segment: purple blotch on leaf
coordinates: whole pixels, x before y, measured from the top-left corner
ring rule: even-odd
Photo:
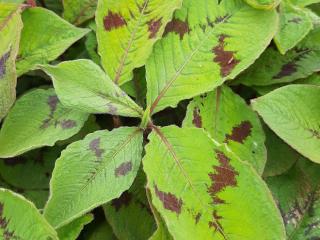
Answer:
[[[77,125],[75,121],[73,120],[67,119],[69,120],[64,120],[60,122],[61,127],[64,129],[68,129],[73,128]]]
[[[8,51],[8,52],[3,55],[0,59],[0,79],[2,79],[6,73],[6,63],[10,55],[11,50]]]
[[[185,34],[190,32],[189,26],[187,20],[186,21],[182,21],[178,19],[175,18],[167,24],[165,30],[165,35],[169,33],[170,32],[176,32],[174,33],[179,34],[181,40],[182,40]]]
[[[115,169],[115,176],[118,177],[127,175],[132,169],[132,162],[128,161],[130,162],[125,162],[121,164]]]
[[[219,38],[218,42],[219,42],[217,46],[215,46],[212,50],[215,56],[213,60],[214,62],[218,63],[221,69],[220,70],[220,75],[223,77],[227,77],[240,61],[235,58],[234,53],[236,52],[225,50],[225,39],[229,36],[224,35],[220,35]]]
[[[234,127],[233,126],[232,133],[230,134],[226,134],[226,137],[224,142],[229,142],[230,140],[238,142],[242,144],[244,143],[244,142],[251,133],[252,129],[252,124],[248,121],[243,121],[238,125]]]
[[[195,127],[200,128],[202,127],[202,119],[200,113],[200,111],[198,107],[195,107],[193,111],[193,118],[192,122]]]
[[[103,21],[104,23],[104,27],[106,31],[111,31],[112,29],[116,29],[121,27],[127,24],[124,18],[118,13],[113,13],[113,12],[109,10],[108,13],[108,15],[104,17]]]
[[[183,203],[182,199],[178,199],[175,195],[171,193],[167,193],[162,191],[158,189],[157,185],[154,185],[155,194],[156,194],[159,199],[162,203],[164,208],[171,211],[176,213],[179,215],[181,212],[181,208]]]
[[[159,31],[162,24],[162,18],[161,18],[157,20],[152,20],[148,22],[148,30],[150,34],[149,36],[150,40],[151,38],[155,38],[157,35],[158,31]]]
[[[105,150],[100,148],[100,138],[95,138],[97,139],[92,140],[89,145],[90,150],[93,152],[94,152],[94,153],[97,158],[101,158],[102,154],[102,152],[103,154]]]
[[[208,174],[210,179],[211,179],[211,186],[208,187],[208,192],[212,198],[213,202],[213,204],[221,204],[225,203],[223,199],[220,199],[217,195],[218,193],[222,191],[227,187],[235,187],[237,184],[236,176],[240,174],[230,165],[230,160],[223,152],[217,151],[216,152],[216,156],[220,164],[219,166],[214,166],[214,172]]]

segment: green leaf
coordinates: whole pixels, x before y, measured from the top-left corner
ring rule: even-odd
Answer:
[[[192,126],[204,128],[215,140],[221,143],[226,143],[235,154],[252,165],[261,176],[267,159],[266,149],[264,144],[265,140],[265,136],[258,116],[254,113],[241,97],[235,94],[231,89],[226,86],[222,86],[215,91],[209,93],[205,96],[196,97],[188,106],[186,117],[183,123],[183,126]]]
[[[280,88],[252,101],[252,106],[259,114],[267,124],[275,133],[292,147],[300,153],[311,160],[320,163],[320,112],[319,108],[320,96],[320,87],[309,85],[295,84]]]
[[[282,0],[243,0],[246,2],[251,6],[258,9],[268,10],[273,9],[277,7],[281,1]]]
[[[313,28],[312,20],[309,14],[310,10],[298,7],[292,4],[287,1],[283,1],[280,6],[280,23],[279,30],[276,35],[274,40],[280,52],[284,54],[289,50],[296,46]]]
[[[94,217],[92,214],[86,214],[86,215],[79,217],[81,218],[76,219],[70,223],[58,229],[58,235],[60,240],[76,240],[82,230],[84,226],[92,221]]]
[[[266,138],[267,156],[267,162],[263,173],[263,177],[274,176],[282,174],[291,168],[294,163],[298,160],[300,155],[293,149],[288,145],[281,139],[272,131],[267,127],[265,127]]]
[[[285,224],[288,239],[293,240],[316,240],[320,233],[320,225],[319,221],[320,207],[320,197],[319,184],[320,177],[319,173],[320,169],[319,165],[310,162],[303,158],[302,158],[286,173],[279,176],[266,178],[266,180],[274,196],[277,201],[282,214],[283,220]]]
[[[13,104],[15,100],[16,96],[16,90],[17,76],[15,66],[15,59],[17,55],[19,44],[20,37],[20,33],[22,28],[22,23],[20,14],[21,8],[19,5],[13,4],[0,4],[0,37],[1,41],[0,48],[0,121],[7,113]]]
[[[55,161],[60,155],[62,147],[55,147],[51,148],[43,148],[28,152],[22,156],[11,158],[1,159],[0,164],[0,174],[1,176],[0,181],[2,182],[1,187],[9,188],[13,191],[21,193],[25,197],[30,200],[39,208],[43,208],[48,198],[49,194],[49,182],[54,165]]]
[[[81,128],[87,119],[88,115],[75,110],[63,107],[59,101],[53,89],[44,90],[42,89],[38,89],[29,92],[24,95],[17,101],[15,105],[9,113],[4,122],[0,132],[0,158],[7,158],[22,154],[27,151],[44,146],[53,146],[56,141],[66,139],[77,133]]]
[[[146,148],[146,153],[143,162],[148,181],[148,187],[151,191],[152,197],[152,202],[164,219],[174,239],[257,239],[257,236],[262,236],[266,239],[285,239],[285,233],[280,214],[265,184],[251,166],[242,161],[229,150],[225,150],[224,146],[218,146],[202,129],[194,128],[180,128],[172,126],[159,129],[155,127],[155,131],[148,136],[150,141]]]
[[[0,217],[1,221],[0,232],[0,238],[5,240],[8,239],[39,239],[58,240],[57,234],[54,230],[46,221],[41,215],[32,203],[28,201],[23,197],[5,189],[0,189]]]
[[[64,13],[63,14],[64,18],[70,22],[76,25],[79,25],[84,22],[94,17],[97,4],[97,0],[63,0]]]
[[[143,111],[133,100],[114,83],[110,79],[102,70],[99,66],[95,64],[90,60],[83,60],[66,61],[55,66],[45,65],[40,66],[47,74],[51,76],[56,91],[60,99],[65,106],[89,113],[106,113],[123,116],[138,117],[142,116]]]
[[[255,63],[243,74],[239,78],[236,82],[249,86],[264,86],[274,84],[285,83],[295,81],[295,80],[307,77],[313,73],[319,71],[320,67],[320,27],[310,32],[307,37],[299,43],[296,47],[289,51],[284,55],[280,54],[277,50],[271,47],[267,49]]]
[[[118,198],[113,200],[109,203],[103,206],[104,212],[107,220],[112,227],[113,230],[118,239],[127,239],[134,240],[149,239],[149,238],[155,230],[155,222],[151,211],[149,205],[144,187],[146,182],[145,176],[140,171],[130,189],[126,191]]]
[[[102,59],[102,64],[107,73],[115,83],[120,85],[131,80],[133,76],[131,70],[143,66],[151,53],[154,43],[162,36],[165,26],[170,19],[174,10],[181,6],[182,0],[99,0],[96,17],[98,47],[98,51]]]
[[[143,138],[141,129],[130,127],[123,127],[110,132],[106,130],[100,131],[90,134],[83,140],[74,143],[68,146],[62,153],[60,158],[56,161],[56,165],[50,183],[50,197],[44,211],[45,218],[56,228],[58,228],[69,223],[76,218],[98,206],[118,197],[131,186],[139,168],[141,159]]]
[[[87,236],[86,240],[118,240],[114,235],[112,229],[110,225],[108,225],[105,221],[98,224],[95,224],[93,228],[91,230],[86,236]]]
[[[59,56],[75,42],[89,32],[89,30],[77,28],[64,20],[54,13],[44,8],[36,7],[27,9],[23,13],[22,18],[24,25],[22,33],[18,59],[17,60],[17,69],[18,75],[20,75],[34,69],[37,64],[44,64],[55,59]]]
[[[320,0],[292,0],[290,1],[294,4],[302,7],[316,3],[319,3],[320,1]]]
[[[275,34],[278,19],[275,11],[260,11],[252,8],[241,1],[233,0],[224,0],[219,4],[215,1],[200,0],[196,2],[192,0],[184,0],[182,9],[177,11],[173,19],[167,26],[165,37],[156,44],[153,52],[146,64],[146,74],[148,91],[147,96],[147,102],[152,114],[170,106],[175,107],[180,100],[186,99],[214,89],[228,79],[232,79],[254,62],[267,46]]]

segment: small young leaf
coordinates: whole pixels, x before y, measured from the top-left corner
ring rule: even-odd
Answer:
[[[27,93],[18,100],[6,118],[0,132],[0,158],[7,158],[16,156],[32,149],[38,148],[42,146],[52,146],[59,140],[67,139],[77,133],[82,127],[88,116],[87,114],[63,107],[60,102],[53,89],[44,90],[42,89],[38,89]]]
[[[277,7],[281,1],[282,0],[243,0],[253,7],[259,9],[268,10],[273,9]]]
[[[106,130],[98,131],[89,135],[83,140],[74,143],[68,146],[62,153],[60,158],[56,161],[56,165],[50,183],[50,190],[51,194],[44,211],[45,218],[56,228],[58,228],[69,223],[76,218],[98,206],[118,197],[131,186],[139,168],[141,159],[143,138],[141,129],[130,127],[123,127],[110,132]]]
[[[280,6],[280,26],[278,31],[274,39],[277,46],[280,52],[284,54],[289,50],[295,46],[312,30],[313,26],[312,19],[310,18],[309,11],[311,10],[301,8],[294,5],[287,1],[283,1]]]
[[[20,33],[22,28],[22,23],[20,14],[21,8],[19,5],[13,4],[0,4],[0,67],[0,122],[7,113],[13,104],[15,100],[16,96],[16,86],[17,76],[15,66],[15,59],[17,55],[19,44],[20,37]]]
[[[155,48],[146,65],[147,91],[147,103],[153,114],[169,106],[174,107],[180,101],[214,89],[228,79],[232,79],[254,62],[268,45],[276,32],[278,19],[276,11],[260,11],[252,8],[243,2],[235,0],[222,0],[219,5],[216,1],[199,0],[195,2],[191,0],[184,0],[182,9],[177,11],[172,21],[167,25],[165,37],[155,44]]]
[[[258,236],[262,236],[266,239],[285,239],[285,234],[280,214],[265,184],[251,166],[239,160],[230,150],[226,151],[223,146],[218,146],[202,129],[194,128],[180,128],[173,126],[158,128],[148,136],[150,141],[146,147],[146,154],[143,160],[144,169],[147,175],[148,185],[152,195],[152,202],[164,219],[174,239],[252,239],[256,240]]]
[[[25,199],[21,196],[14,193],[8,190],[0,188],[0,238],[5,240],[14,239],[39,239],[58,240],[57,234],[53,228],[52,228],[38,211],[33,204]]]
[[[56,91],[60,99],[65,106],[89,113],[108,113],[113,115],[117,115],[135,117],[139,117],[143,115],[143,110],[124,92],[114,83],[110,79],[102,70],[101,68],[90,60],[83,60],[66,61],[55,66],[45,65],[40,66],[47,74],[51,76]]]
[[[299,43],[296,47],[289,51],[284,55],[280,54],[277,50],[271,47],[267,49],[255,63],[236,80],[237,83],[241,83],[248,86],[263,86],[275,84],[291,82],[303,78],[307,77],[313,73],[319,71],[320,67],[320,28],[317,28],[309,33],[306,38]]]
[[[120,0],[116,1],[112,0],[99,0],[98,4],[96,21],[97,27],[98,50],[102,60],[102,64],[107,73],[115,83],[120,85],[131,80],[133,76],[132,73],[133,69],[144,65],[152,50],[154,43],[162,36],[165,26],[170,19],[174,10],[181,6],[182,0]]]
[[[288,239],[295,240],[316,240],[320,233],[320,225],[319,221],[320,207],[320,190],[319,192],[320,182],[320,166],[309,161],[303,158],[301,158],[289,171],[282,175],[268,178],[266,180],[274,196],[278,203],[286,229]]]
[[[44,64],[55,59],[59,56],[69,47],[75,42],[84,36],[90,30],[77,28],[72,25],[61,18],[54,13],[44,8],[37,7],[33,8],[29,8],[23,12],[22,18],[24,25],[22,33],[18,59],[17,60],[17,71],[19,76],[26,72],[34,69],[37,64]]]
[[[64,18],[70,22],[76,25],[79,25],[84,22],[94,17],[95,12],[97,4],[97,0],[63,0],[64,13],[63,14]]]
[[[193,126],[203,128],[217,141],[221,143],[226,143],[235,154],[252,165],[257,171],[261,175],[265,166],[267,155],[264,143],[265,139],[264,133],[258,116],[253,112],[241,97],[233,93],[231,89],[225,86],[223,86],[205,96],[197,97],[189,104],[186,116],[182,126]]]
[[[311,85],[293,84],[275,90],[270,93],[252,101],[252,106],[274,132],[292,147],[312,161],[320,163],[320,110],[319,106],[320,100],[320,87]]]
[[[83,228],[86,224],[90,223],[93,219],[93,215],[91,214],[87,214],[85,215],[80,217],[76,219],[70,223],[64,226],[57,230],[58,236],[59,236],[59,240],[76,240]]]

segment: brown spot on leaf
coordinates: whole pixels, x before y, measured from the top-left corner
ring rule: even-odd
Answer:
[[[287,21],[290,23],[300,24],[299,23],[303,20],[299,17],[295,17]]]
[[[202,126],[202,119],[200,113],[200,111],[198,107],[195,107],[193,111],[193,122],[192,120],[193,125],[199,128],[203,127]]]
[[[17,157],[16,157],[4,159],[4,163],[9,166],[14,166],[19,164],[23,164],[22,165],[26,163],[27,161],[27,159],[25,157],[19,156]]]
[[[4,206],[3,203],[0,203],[0,228],[5,229],[7,227],[8,223],[8,222],[4,216],[2,215],[4,215],[3,210]]]
[[[8,51],[8,52],[3,55],[0,59],[0,79],[2,79],[6,73],[6,63],[10,55],[11,50]]]
[[[120,165],[120,166],[115,169],[115,176],[118,177],[127,175],[132,169],[132,162],[128,161],[130,162],[125,162],[121,164]]]
[[[155,38],[157,35],[158,31],[159,31],[162,24],[162,18],[161,18],[157,20],[152,20],[148,22],[148,30],[150,33],[149,38],[152,39],[150,38]]]
[[[222,226],[219,220],[220,220],[223,218],[217,214],[217,210],[214,210],[213,215],[213,221],[210,221],[209,223],[209,227],[213,227],[215,230],[216,231],[218,230],[219,231],[223,230]]]
[[[60,122],[61,127],[64,129],[68,129],[73,128],[77,125],[75,121],[73,120],[67,119],[69,120],[64,120]]]
[[[170,32],[176,32],[174,33],[179,34],[181,40],[182,40],[185,34],[190,32],[189,26],[187,20],[186,21],[182,21],[178,19],[174,18],[166,25],[165,31],[165,35],[169,33]]]
[[[111,31],[112,29],[116,29],[121,27],[127,24],[124,18],[118,13],[113,13],[113,12],[109,10],[108,13],[108,15],[104,17],[103,22],[104,20],[104,27],[106,31]]]
[[[213,61],[219,64],[221,68],[220,72],[220,76],[225,77],[230,74],[230,73],[240,61],[236,59],[235,58],[234,53],[236,52],[230,51],[226,51],[225,48],[225,38],[227,38],[227,36],[225,35],[220,35],[219,38],[219,44],[212,49],[212,51],[215,55]]]
[[[247,137],[250,136],[252,129],[252,124],[248,121],[243,121],[238,125],[234,127],[233,126],[232,132],[229,136],[229,134],[226,134],[226,137],[224,142],[229,142],[230,140],[238,142],[242,144],[243,144]]]
[[[50,108],[50,116],[53,115],[57,107],[58,101],[59,103],[58,97],[53,95],[54,96],[49,96],[48,100],[47,102]]]
[[[17,239],[21,239],[16,236],[15,237],[14,231],[9,231],[8,228],[9,220],[8,220],[5,218],[3,208],[4,210],[4,204],[2,203],[0,203],[0,228],[1,228],[3,233],[2,234],[2,238],[0,238],[6,240]]]
[[[48,128],[51,124],[51,120],[53,119],[49,118],[47,119],[46,119],[42,121],[42,126],[41,124],[40,129],[44,129]]]
[[[298,68],[298,66],[297,62],[311,52],[311,50],[307,48],[303,49],[294,49],[297,54],[297,55],[293,60],[288,63],[284,64],[278,74],[277,74],[272,78],[275,79],[281,79],[281,78],[290,76],[296,72],[297,72]]]
[[[278,79],[289,76],[296,72],[297,70],[297,64],[295,62],[292,62],[288,63],[282,66],[281,70],[280,71],[277,75],[272,78],[274,79]]]
[[[214,173],[210,173],[208,174],[210,178],[212,183],[210,187],[208,188],[208,192],[212,198],[213,202],[213,204],[220,204],[224,203],[224,200],[220,199],[217,195],[218,193],[222,191],[227,187],[235,187],[237,184],[236,176],[240,175],[239,174],[230,164],[230,160],[223,152],[217,151],[216,150],[216,155],[218,159],[220,164],[219,166],[215,166],[213,167],[215,171]]]
[[[162,203],[164,208],[173,212],[175,212],[178,214],[182,213],[181,212],[181,209],[183,202],[182,200],[177,198],[176,196],[171,193],[167,193],[160,191],[156,185],[154,185],[155,192],[157,196]]]
[[[117,115],[117,107],[115,107],[112,103],[108,103],[107,105],[109,113],[112,115]]]
[[[111,204],[115,209],[117,211],[119,211],[120,208],[124,206],[128,206],[130,203],[132,199],[132,195],[128,191],[124,191],[126,192],[123,192],[121,196],[117,199],[114,199]]]
[[[89,145],[90,150],[93,152],[94,152],[94,153],[97,158],[101,158],[102,154],[102,152],[103,154],[105,150],[100,148],[100,138],[95,138],[97,139],[92,140]]]
[[[198,213],[195,217],[195,223],[197,224],[198,223],[200,219],[202,214],[200,213]]]
[[[318,138],[316,139],[320,139],[320,132],[316,130],[310,129],[309,131],[312,133],[313,137]]]
[[[220,16],[215,19],[215,22],[216,24],[224,22],[230,18],[230,15],[226,15],[224,16]]]

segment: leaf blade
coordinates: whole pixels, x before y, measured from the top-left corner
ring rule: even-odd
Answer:
[[[178,8],[181,4],[182,0],[164,0],[160,1],[154,0],[121,0],[117,1],[111,0],[99,0],[98,2],[96,23],[97,29],[98,51],[102,59],[102,64],[105,70],[115,83],[121,85],[132,79],[132,70],[139,67],[143,66],[151,52],[154,44],[161,36],[164,30],[165,25],[169,20],[174,10]],[[111,50],[110,45],[113,49]]]
[[[177,11],[172,21],[167,25],[167,35],[156,44],[153,52],[146,64],[146,73],[148,90],[147,95],[147,104],[151,109],[151,113],[155,113],[167,107],[175,107],[178,102],[184,99],[190,98],[205,92],[210,91],[221,84],[228,79],[232,79],[251,64],[262,52],[268,45],[276,31],[277,17],[275,11],[259,11],[254,9],[239,1],[223,1],[219,4],[215,2],[200,1],[196,4],[190,0],[186,0],[181,10]],[[241,29],[234,30],[236,25],[241,26]],[[212,9],[211,15],[206,9]],[[193,84],[195,79],[198,84]],[[258,27],[262,24],[265,27]],[[264,25],[267,21],[268,25]],[[242,34],[245,32],[249,34]]]
[[[320,88],[317,86],[298,84],[294,84],[283,87],[252,101],[252,106],[275,133],[292,147],[311,160],[316,162],[320,162],[320,143],[318,134],[320,130],[320,115],[318,103],[320,100]]]
[[[58,228],[70,222],[74,219],[100,205],[120,196],[121,193],[129,188],[133,181],[137,173],[140,164],[142,151],[142,134],[141,130],[137,128],[123,127],[110,132],[101,130],[88,135],[85,139],[72,144],[65,150],[57,161],[50,184],[51,195],[44,211],[44,216],[54,227]],[[79,168],[79,160],[82,164]],[[61,212],[56,210],[61,208]],[[68,175],[71,170],[73,173]]]
[[[267,239],[286,239],[280,215],[265,184],[250,166],[241,161],[229,151],[224,150],[213,142],[203,130],[195,128],[180,128],[173,126],[158,129],[149,136],[150,142],[146,148],[146,154],[143,160],[144,167],[148,180],[148,187],[151,191],[153,203],[164,219],[170,232],[175,239],[197,238],[206,239],[214,238],[223,239],[240,238],[245,239],[255,239],[262,232]],[[261,214],[260,220],[265,222],[257,224],[256,220],[257,214]],[[240,221],[245,226],[240,229],[236,227]],[[248,194],[247,190],[249,186],[255,188]],[[275,227],[271,230],[265,228],[266,225]],[[210,173],[212,167],[216,170]],[[246,209],[245,213],[239,209]]]
[[[51,76],[55,88],[59,97],[65,106],[77,109],[84,112],[93,113],[107,113],[115,115],[119,115],[133,117],[141,117],[144,111],[124,92],[115,84],[110,79],[102,70],[99,66],[95,64],[90,60],[83,60],[76,60],[63,62],[55,66],[45,65],[39,67]]]
[[[44,146],[53,146],[56,141],[66,139],[77,133],[82,127],[88,116],[86,113],[82,113],[75,110],[69,109],[62,106],[53,89],[44,90],[42,89],[37,89],[23,95],[16,103],[5,120],[0,132],[0,157],[5,158],[17,156],[27,151]]]

